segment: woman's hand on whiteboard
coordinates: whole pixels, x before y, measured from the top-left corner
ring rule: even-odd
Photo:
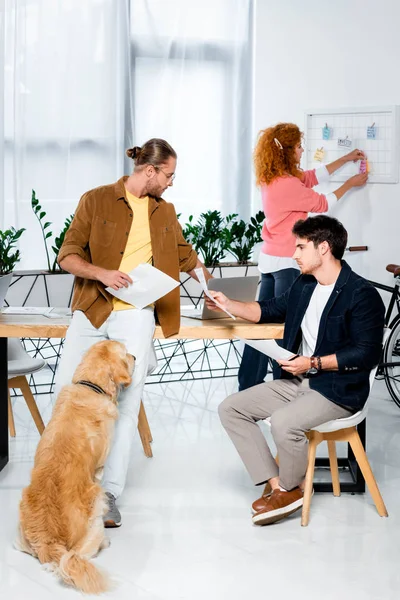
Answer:
[[[352,187],[360,187],[366,184],[368,180],[368,174],[366,173],[359,173],[349,178],[348,182],[351,186]]]
[[[345,158],[345,160],[349,162],[351,161],[356,162],[359,160],[365,160],[366,156],[364,152],[358,149],[355,149],[343,157]]]

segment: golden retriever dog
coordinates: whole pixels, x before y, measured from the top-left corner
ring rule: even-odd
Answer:
[[[86,593],[102,593],[110,588],[109,578],[88,561],[110,543],[104,534],[103,517],[107,509],[105,495],[99,483],[104,464],[109,452],[115,422],[118,416],[117,399],[120,386],[130,386],[135,358],[128,354],[124,345],[115,341],[103,341],[93,345],[86,353],[74,374],[73,383],[62,388],[56,402],[51,420],[41,438],[36,452],[30,485],[23,490],[20,511],[19,535],[15,545],[20,550],[37,557],[41,563],[45,563],[67,583]]]

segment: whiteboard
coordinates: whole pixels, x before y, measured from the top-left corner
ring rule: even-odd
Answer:
[[[318,109],[305,111],[305,165],[308,170],[332,162],[356,148],[362,150],[366,153],[370,169],[368,183],[399,183],[399,107],[394,105],[383,107],[343,108],[335,109]],[[350,176],[359,172],[360,164],[350,162],[331,175],[331,181],[346,181]],[[322,147],[325,154],[321,162],[313,160],[316,150]],[[346,148],[338,146],[338,138],[351,140],[351,148]],[[374,124],[375,131],[375,139],[367,139],[367,128]],[[329,139],[323,139],[323,128],[327,125],[331,130]]]

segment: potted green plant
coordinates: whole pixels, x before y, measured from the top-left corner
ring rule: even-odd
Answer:
[[[71,223],[73,215],[69,216],[65,221],[62,229],[58,235],[52,235],[52,224],[47,218],[46,212],[36,195],[35,190],[32,189],[31,206],[40,226],[47,263],[47,269],[39,269],[23,272],[9,291],[9,299],[14,305],[68,307],[72,297],[74,276],[61,270],[57,262],[57,257],[66,233]]]
[[[13,271],[16,264],[20,259],[20,252],[16,245],[22,234],[26,230],[23,228],[17,230],[13,227],[4,231],[0,230],[0,274],[2,294],[1,304],[2,304],[13,275]]]
[[[237,214],[228,215],[226,218],[226,224],[222,232],[225,239],[225,245],[227,250],[236,258],[239,265],[245,265],[249,263],[252,257],[255,245],[262,241],[261,235],[262,225],[265,217],[263,211],[259,211],[255,216],[250,218],[250,222],[246,223],[243,219],[239,219]]]
[[[54,256],[51,262],[47,244],[47,240],[53,236],[53,232],[48,229],[53,223],[44,220],[46,213],[42,208],[36,195],[35,190],[32,190],[31,205],[33,211],[38,221],[41,228],[47,261],[48,271],[51,273],[61,272],[62,271],[57,262],[58,254],[64,240],[65,235],[71,223],[74,216],[73,214],[66,218],[63,228],[57,237],[55,236],[53,244],[50,248],[54,251]]]
[[[192,244],[196,252],[200,254],[206,267],[212,267],[218,264],[226,256],[227,246],[227,238],[223,235],[224,225],[224,219],[219,211],[215,210],[210,210],[200,214],[198,221],[194,225],[192,214],[189,219],[183,230],[183,234],[186,240]]]

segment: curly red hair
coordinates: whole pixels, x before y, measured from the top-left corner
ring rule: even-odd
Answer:
[[[295,156],[295,147],[301,143],[303,135],[297,125],[290,123],[279,123],[274,126],[261,131],[253,154],[257,186],[263,183],[269,184],[276,178],[288,174],[300,178],[302,177],[302,172],[299,168]]]

